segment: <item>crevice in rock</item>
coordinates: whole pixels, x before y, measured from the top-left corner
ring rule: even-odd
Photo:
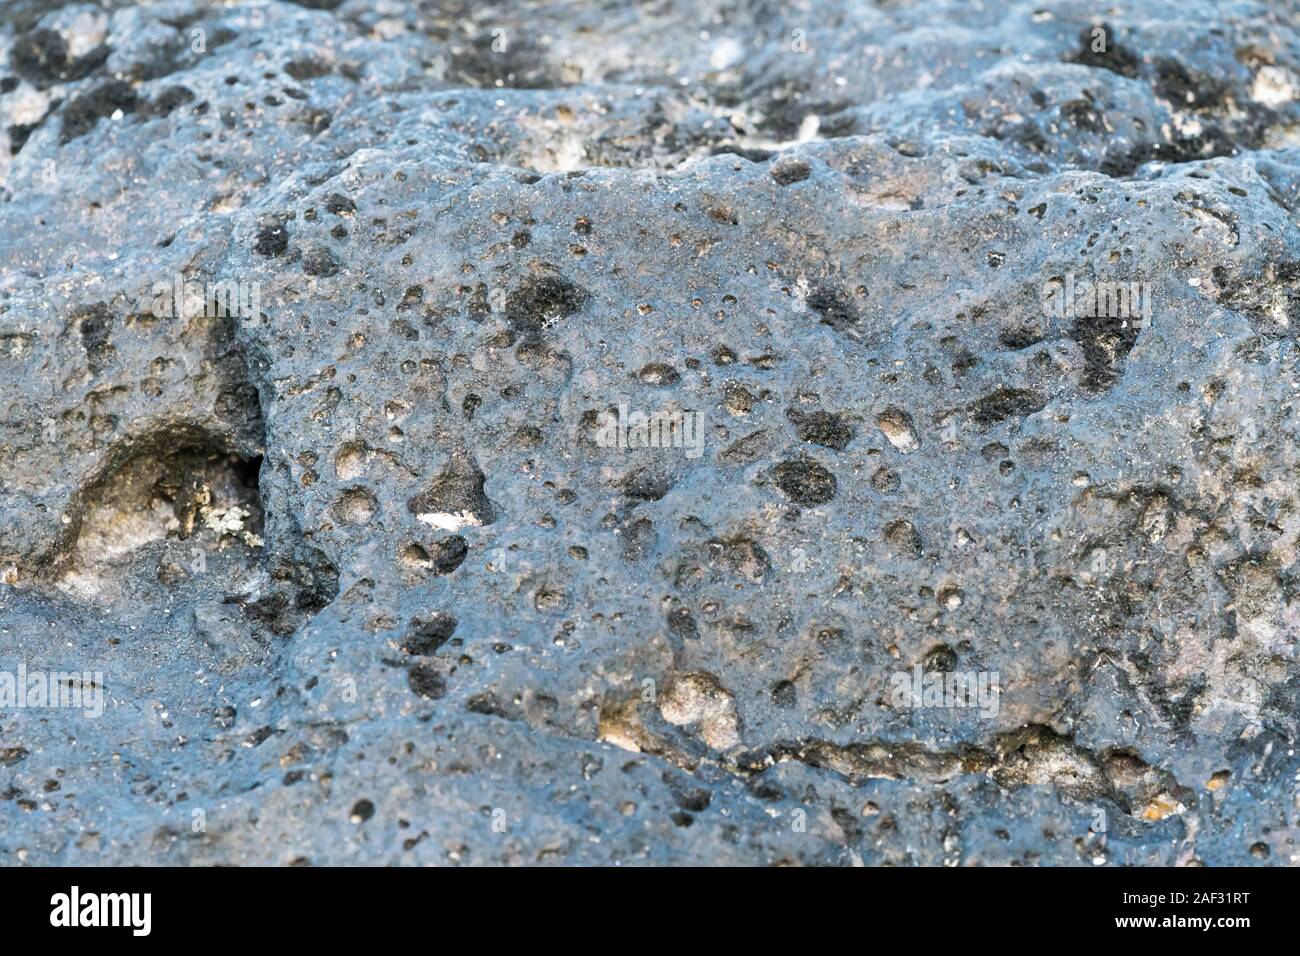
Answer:
[[[202,573],[209,555],[236,547],[250,553],[261,548],[264,517],[259,487],[261,456],[239,454],[227,439],[187,422],[165,424],[123,443],[107,458],[98,475],[79,492],[68,510],[66,535],[56,547],[49,569],[58,587],[85,598],[110,598],[125,578],[136,572],[141,557],[164,562],[165,544],[179,544],[190,573]],[[159,569],[160,576],[174,573]]]
[[[832,772],[856,785],[873,778],[912,780],[939,785],[965,773],[987,774],[1007,789],[1035,785],[1052,785],[1074,800],[1111,800],[1127,813],[1154,822],[1191,803],[1195,795],[1168,772],[1152,766],[1128,750],[1114,747],[1095,753],[1043,725],[1034,725],[994,736],[988,746],[961,745],[950,750],[934,750],[914,742],[901,743],[880,741],[842,745],[814,737],[795,742],[778,742],[762,750],[749,752],[735,761],[739,772],[758,773],[780,761],[793,760]]]

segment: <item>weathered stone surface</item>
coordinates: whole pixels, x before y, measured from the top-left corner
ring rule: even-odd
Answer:
[[[574,3],[65,3],[16,0],[0,12],[0,672],[99,672],[103,714],[0,703],[0,863],[600,863],[1131,864],[1296,862],[1297,605],[1297,336],[1300,325],[1300,40],[1293,4],[1148,0],[1105,13],[1085,2]],[[1067,281],[1145,283],[1150,311],[1137,322],[1044,310]],[[900,706],[895,677],[943,673],[997,679],[996,707]],[[628,422],[682,412],[696,417],[646,421],[671,447],[623,447]]]

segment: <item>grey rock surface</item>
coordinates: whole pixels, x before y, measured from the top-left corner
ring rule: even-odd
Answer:
[[[364,0],[239,3],[10,0],[0,18],[0,864],[1292,864],[1297,862],[1300,561],[1297,332],[1300,328],[1300,6],[1293,2],[893,0],[491,3]],[[1044,308],[1063,283],[1141,283],[1149,310],[1127,318]],[[898,697],[898,675],[928,687],[937,673],[997,684],[985,707]],[[80,674],[81,709],[3,693],[17,673]],[[633,415],[679,415],[666,447],[637,447]]]

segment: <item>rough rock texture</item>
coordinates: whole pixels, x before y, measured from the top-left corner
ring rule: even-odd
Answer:
[[[0,864],[246,863],[1283,864],[1296,862],[1300,619],[1300,369],[1300,3],[867,0],[504,3],[361,0],[240,3],[7,0],[0,21],[0,671],[101,671],[105,713],[0,705]],[[1044,316],[1044,284],[1064,276],[1151,284],[1150,321]],[[896,705],[889,682],[912,670],[998,674],[997,711]],[[618,406],[699,413],[703,449],[602,447],[601,428]],[[257,309],[236,316],[208,306],[218,282],[257,290]],[[201,288],[160,317],[154,287],[179,277]]]

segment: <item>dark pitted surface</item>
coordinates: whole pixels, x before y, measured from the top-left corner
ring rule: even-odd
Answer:
[[[1300,565],[1297,332],[1300,327],[1300,10],[1295,2],[1059,2],[473,2],[67,3],[8,0],[0,15],[0,864],[204,863],[1295,864],[1297,857]],[[78,674],[83,707],[52,707],[13,686],[24,675]],[[1099,282],[1129,292],[1127,318],[1060,301]]]

